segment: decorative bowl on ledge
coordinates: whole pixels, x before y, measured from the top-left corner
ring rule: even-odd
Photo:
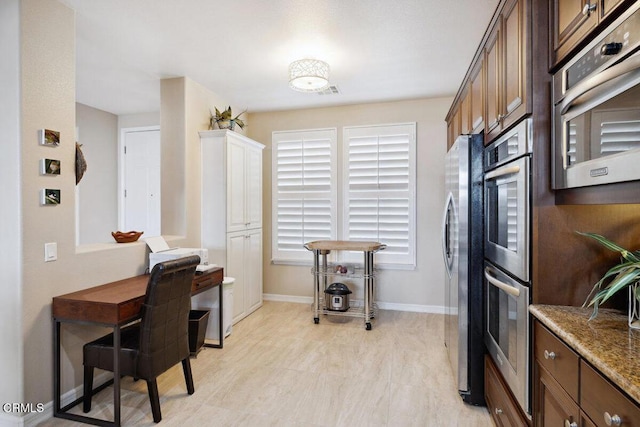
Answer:
[[[117,243],[129,243],[137,241],[144,232],[131,231],[127,232],[116,231],[111,233],[113,237]]]

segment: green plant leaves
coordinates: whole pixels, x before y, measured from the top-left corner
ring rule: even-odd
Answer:
[[[596,317],[598,313],[598,307],[609,299],[618,292],[639,281],[640,279],[640,251],[630,251],[618,245],[601,235],[592,233],[581,232],[577,231],[578,234],[594,239],[603,246],[612,251],[620,253],[624,261],[608,270],[604,275],[594,286],[582,307],[589,307],[593,306],[594,310],[590,318],[590,320]],[[604,288],[603,286],[608,281]]]

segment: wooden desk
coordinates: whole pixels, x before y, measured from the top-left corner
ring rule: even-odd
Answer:
[[[54,417],[63,418],[103,426],[120,426],[120,378],[119,359],[117,355],[120,351],[120,328],[139,318],[142,305],[144,301],[149,275],[142,275],[74,292],[53,298],[52,306],[54,358]],[[61,409],[60,370],[60,326],[61,322],[69,322],[108,326],[114,329],[114,422],[68,413],[68,410],[82,402],[82,397]],[[222,348],[224,339],[223,320],[223,269],[218,267],[203,274],[195,275],[192,284],[192,296],[218,286],[219,291],[219,344],[204,343],[208,347]],[[111,381],[96,389],[100,390],[111,384]]]

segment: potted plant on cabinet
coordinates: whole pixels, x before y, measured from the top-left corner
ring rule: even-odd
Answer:
[[[246,110],[234,117],[232,117],[232,110],[229,105],[225,110],[221,112],[215,106],[215,114],[210,112],[210,120],[209,129],[214,129],[214,124],[218,124],[217,125],[219,129],[228,129],[233,131],[236,124],[242,129],[244,128],[245,124],[239,117],[246,112]]]
[[[629,296],[629,301],[628,322],[629,326],[640,330],[640,250],[632,251],[625,249],[601,235],[593,233],[581,232],[577,233],[595,240],[609,250],[620,253],[621,257],[620,263],[610,268],[598,282],[594,286],[582,307],[589,307],[593,306],[593,311],[590,320],[597,316],[599,306],[604,303],[621,290],[628,290]]]

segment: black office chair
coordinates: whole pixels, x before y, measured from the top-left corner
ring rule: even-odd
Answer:
[[[146,380],[154,420],[157,424],[162,419],[157,385],[157,377],[164,372],[178,363],[182,363],[188,394],[194,394],[194,387],[189,356],[190,352],[188,344],[188,324],[191,296],[191,287],[196,267],[201,260],[197,255],[156,264],[151,272],[142,309],[141,321],[121,329],[120,371],[122,375]],[[85,413],[90,411],[93,385],[93,374],[94,368],[113,371],[113,333],[84,345],[83,350],[84,378],[84,396],[83,409]]]

